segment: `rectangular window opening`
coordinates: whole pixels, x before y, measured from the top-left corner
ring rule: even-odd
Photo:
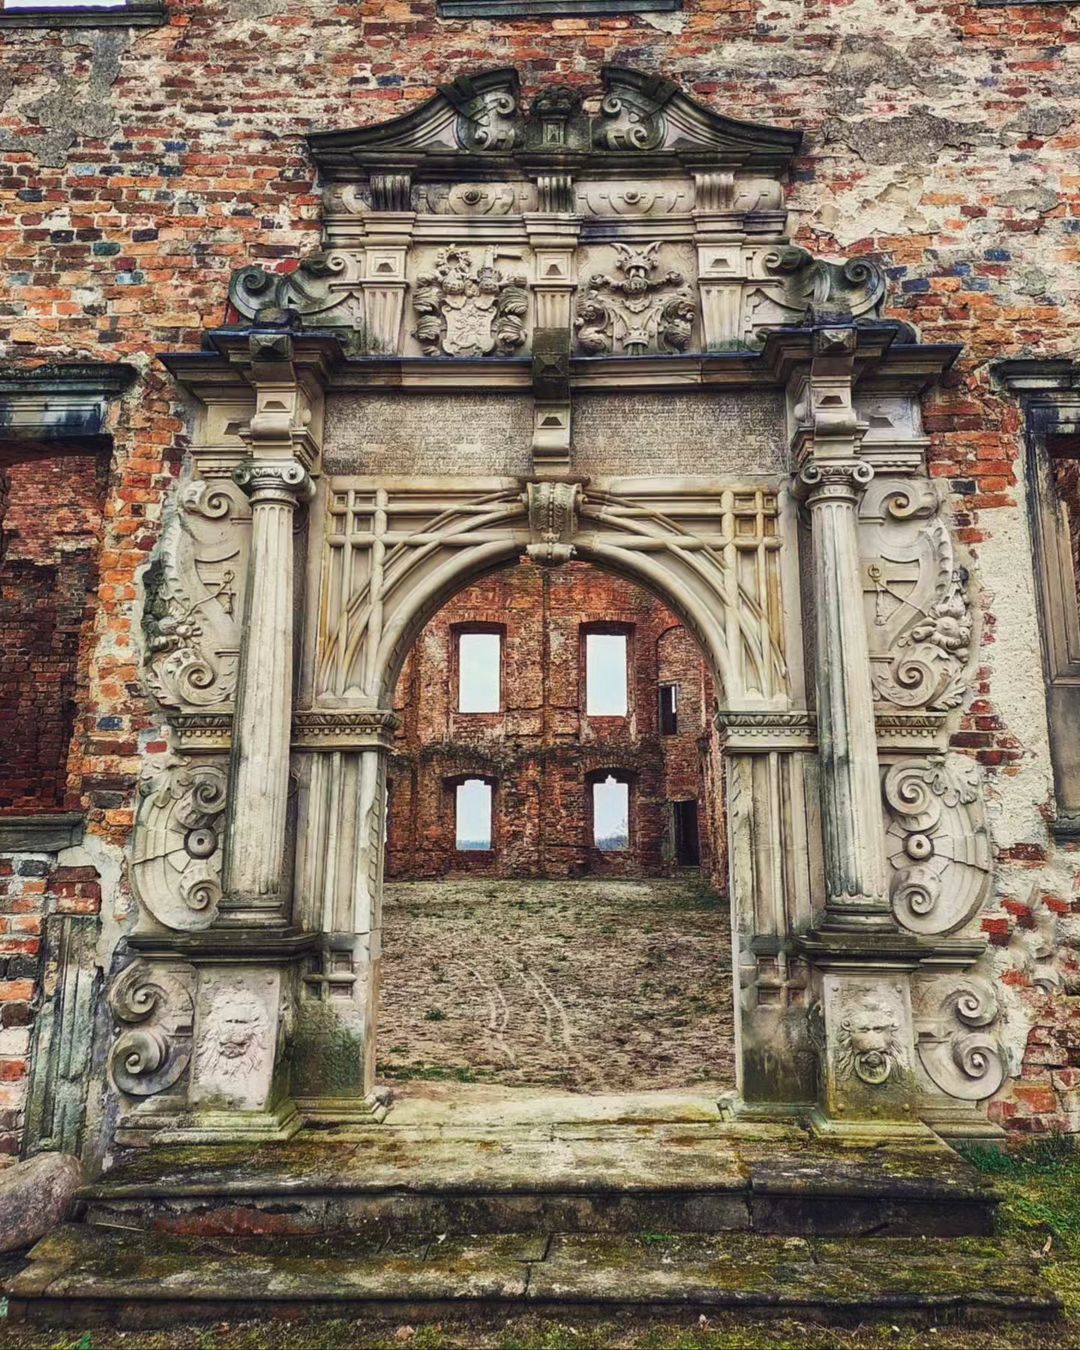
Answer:
[[[469,779],[457,784],[455,798],[455,847],[458,852],[477,851],[490,851],[492,846],[492,786],[482,779]]]
[[[461,632],[458,636],[458,711],[465,713],[499,712],[501,708],[501,661],[502,635],[497,632]]]
[[[593,841],[596,848],[603,852],[625,851],[629,846],[629,785],[609,775],[605,780],[593,782]]]
[[[678,686],[674,684],[661,684],[659,688],[659,701],[660,731],[662,736],[673,736],[677,734],[678,728]]]
[[[614,633],[587,633],[586,639],[585,665],[586,687],[586,715],[591,716],[609,716],[626,717],[628,709],[627,635]]]

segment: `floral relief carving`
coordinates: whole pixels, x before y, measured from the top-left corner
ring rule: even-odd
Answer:
[[[884,778],[883,791],[887,814],[886,853],[891,870],[890,895],[894,915],[903,926],[918,934],[941,935],[957,931],[977,913],[987,896],[992,865],[990,845],[984,817],[977,765],[962,755],[904,759],[890,767]]]
[[[920,1064],[936,1086],[949,1096],[966,1101],[981,1101],[993,1095],[1002,1085],[1008,1071],[1006,1051],[993,1030],[1000,1018],[1001,1010],[995,990],[986,980],[976,976],[959,978],[952,976],[934,980],[919,990],[916,1018],[917,1051]]]
[[[956,561],[948,526],[941,516],[938,498],[928,483],[899,483],[887,480],[875,483],[867,493],[860,516],[872,681],[877,702],[907,709],[947,710],[959,705],[966,691],[972,658],[974,625],[967,594],[967,573]]]
[[[138,899],[155,920],[169,928],[185,931],[207,928],[214,920],[221,897],[221,837],[228,779],[224,768],[209,762],[197,763],[178,755],[140,781],[140,799],[132,849],[131,878]]]
[[[160,556],[148,570],[144,582],[143,628],[145,644],[144,671],[147,685],[165,707],[203,709],[229,703],[234,698],[239,658],[240,630],[248,552],[250,511],[241,493],[230,482],[200,480],[183,487],[175,514],[164,531]]]
[[[485,356],[495,352],[504,356],[525,345],[528,308],[527,282],[523,275],[506,275],[495,266],[494,249],[488,248],[477,266],[470,252],[453,244],[437,253],[434,270],[420,273],[412,300],[418,318],[413,334],[428,356],[441,352],[454,356]]]
[[[659,265],[660,240],[640,246],[616,243],[618,277],[603,273],[593,274],[578,302],[575,323],[578,347],[588,355],[622,354],[627,355],[683,351],[689,348],[698,309],[683,272],[669,268],[654,277]]]
[[[118,1036],[112,1048],[109,1064],[112,1081],[119,1091],[133,1096],[148,1096],[164,1091],[175,1084],[188,1067],[192,1052],[193,1006],[189,968],[173,968],[138,959],[123,971],[113,983],[108,996],[110,1010],[120,1026]]]

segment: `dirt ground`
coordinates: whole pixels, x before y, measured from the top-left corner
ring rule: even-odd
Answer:
[[[590,1093],[732,1084],[733,1028],[729,913],[725,904],[695,878],[634,881],[504,881],[456,879],[392,884],[386,887],[378,1075],[385,1082],[420,1079],[554,1087]]]

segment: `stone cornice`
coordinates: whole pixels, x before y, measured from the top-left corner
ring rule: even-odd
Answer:
[[[762,351],[699,352],[629,356],[570,357],[569,382],[571,390],[753,389],[784,387],[795,370],[813,357],[813,328],[770,331]],[[317,376],[329,393],[396,390],[529,392],[533,386],[532,357],[478,358],[413,357],[394,355],[346,356],[335,334],[313,330],[293,335],[295,359]],[[910,343],[902,326],[888,322],[857,326],[856,374],[858,391],[919,393],[939,380],[961,353],[960,345]],[[250,386],[239,368],[251,329],[236,327],[211,331],[207,348],[198,352],[161,353],[158,358],[178,382],[201,399],[250,395]]]
[[[357,710],[318,709],[297,711],[293,720],[293,748],[320,751],[375,748],[388,749],[392,746],[394,733],[400,723],[393,711],[378,709]]]
[[[33,367],[0,367],[0,432],[7,438],[42,440],[86,439],[106,435],[107,404],[131,387],[140,374],[134,366],[117,362],[72,362],[46,364]]]
[[[1080,358],[1060,357],[1031,357],[1027,358],[1004,358],[991,362],[990,368],[996,382],[1001,386],[1015,393],[1032,394],[1047,392],[1068,392],[1080,390]]]
[[[31,814],[0,816],[0,853],[56,853],[63,849],[81,843],[86,819],[82,812],[63,812],[48,814]]]
[[[0,30],[7,29],[45,28],[56,29],[132,27],[160,27],[169,22],[164,0],[128,0],[124,7],[102,8],[89,4],[83,7],[58,9],[50,5],[38,5],[18,10],[0,11]]]

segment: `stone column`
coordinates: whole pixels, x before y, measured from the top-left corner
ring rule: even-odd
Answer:
[[[800,482],[811,518],[816,635],[816,678],[823,841],[826,886],[824,927],[830,929],[895,929],[888,899],[875,723],[857,537],[857,507],[859,495],[872,476],[872,467],[865,463],[822,464],[811,459],[801,469]]]
[[[848,326],[816,330],[811,370],[795,401],[796,449],[800,466],[795,486],[809,510],[812,537],[816,636],[816,680],[822,826],[826,890],[823,929],[843,931],[896,931],[888,899],[876,734],[857,532],[858,499],[874,473],[871,465],[858,457],[865,428],[855,416],[852,389],[857,330]]]
[[[271,461],[252,460],[240,466],[234,476],[251,498],[252,526],[247,620],[234,719],[230,823],[225,847],[223,916],[233,921],[285,922],[280,899],[286,833],[294,650],[293,624],[294,596],[293,526],[297,503],[310,497],[313,485],[304,466],[295,460]]]

